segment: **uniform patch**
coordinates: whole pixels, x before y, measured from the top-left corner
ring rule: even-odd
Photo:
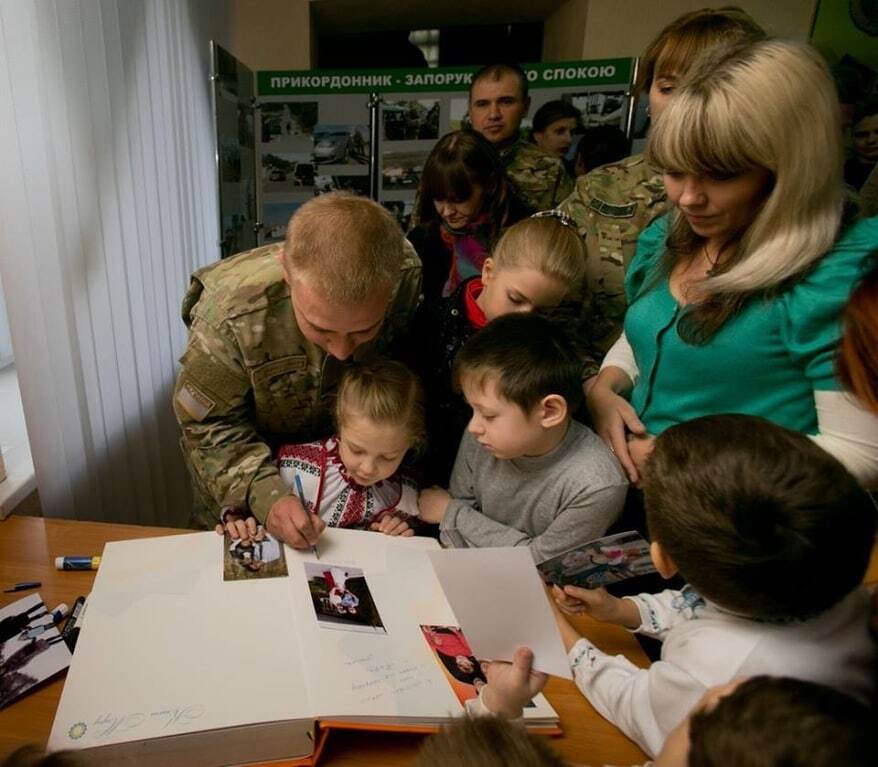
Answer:
[[[212,399],[191,382],[187,380],[182,385],[176,396],[176,400],[179,406],[193,419],[200,422],[212,411],[216,404],[216,401]]]
[[[256,368],[252,372],[252,381],[255,386],[283,374],[302,371],[307,368],[308,362],[306,355],[292,355],[262,365]]]
[[[621,205],[612,204],[596,198],[592,198],[589,203],[589,208],[601,215],[611,218],[632,218],[637,209],[637,203],[633,203]]]

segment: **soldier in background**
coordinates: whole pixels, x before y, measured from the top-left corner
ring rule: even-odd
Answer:
[[[233,538],[249,539],[261,522],[273,536],[298,548],[313,545],[325,525],[317,516],[306,512],[279,475],[272,453],[279,442],[306,442],[328,433],[328,404],[346,360],[387,352],[404,331],[416,307],[421,287],[421,265],[391,214],[374,201],[338,191],[309,200],[291,218],[284,243],[257,248],[196,271],[183,302],[182,315],[191,332],[175,388],[174,409],[182,430],[181,444],[195,492],[194,522],[211,529],[221,520]]]
[[[661,170],[648,166],[641,153],[596,169],[577,179],[575,191],[558,207],[575,221],[586,243],[588,255],[586,270],[587,287],[583,310],[583,327],[590,337],[588,347],[594,351],[594,359],[586,373],[595,374],[603,356],[620,335],[626,306],[624,285],[625,271],[634,255],[638,236],[654,219],[666,212],[667,203]],[[747,13],[737,8],[728,7],[716,10],[705,9],[684,14],[662,30],[645,52],[635,93],[648,93],[651,120],[656,119],[689,69],[698,54],[720,43],[762,39],[766,34]]]
[[[520,200],[537,211],[553,208],[572,192],[572,181],[568,175],[560,158],[544,152],[521,136],[520,125],[530,106],[526,74],[515,64],[493,64],[482,68],[474,75],[470,86],[468,112],[472,127],[494,145],[500,154],[508,176]]]

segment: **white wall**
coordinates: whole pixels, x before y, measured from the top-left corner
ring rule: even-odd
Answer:
[[[177,358],[186,340],[178,308],[191,270],[216,258],[216,194],[208,74],[208,40],[212,32],[225,31],[225,4],[199,0],[0,0],[0,263],[23,402],[43,510],[45,515],[160,524],[184,523],[188,514],[188,484],[177,444],[177,430],[170,403]]]
[[[773,36],[802,40],[808,38],[818,0],[736,0],[730,3],[698,0],[569,0],[547,19],[544,30],[544,61],[639,56],[661,29],[674,19],[684,13],[706,7],[721,7],[725,5],[735,5],[745,10]]]
[[[8,322],[5,298],[3,289],[2,280],[0,280],[0,370],[12,362],[13,354],[11,339],[11,335]]]

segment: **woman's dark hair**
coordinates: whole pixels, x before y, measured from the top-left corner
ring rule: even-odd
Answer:
[[[580,111],[567,101],[559,100],[555,100],[544,103],[535,113],[532,120],[532,133],[544,132],[550,125],[559,120],[572,118],[576,120],[578,128],[581,123],[581,115]]]
[[[862,120],[869,116],[878,115],[878,98],[871,98],[857,105],[853,112],[851,122],[850,124],[852,129]]]
[[[434,200],[449,200],[460,202],[469,198],[477,186],[483,191],[482,213],[486,213],[489,221],[491,240],[495,240],[507,223],[510,192],[504,168],[499,155],[493,145],[477,132],[466,129],[448,133],[439,140],[431,152],[424,166],[418,193],[416,216],[422,226],[439,226],[441,219],[434,205]]]
[[[616,162],[626,157],[629,151],[629,142],[623,131],[616,126],[608,125],[602,125],[587,128],[577,144],[575,162],[581,162],[586,172],[606,164]]]

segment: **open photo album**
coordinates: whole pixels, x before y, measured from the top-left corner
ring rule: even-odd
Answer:
[[[230,541],[210,532],[108,543],[84,614],[82,629],[49,739],[50,750],[89,750],[101,764],[111,765],[133,759],[140,765],[179,763],[197,765],[299,760],[305,765],[316,761],[324,733],[336,727],[430,731],[463,714],[465,701],[476,695],[485,678],[441,587],[428,555],[440,548],[433,539],[391,537],[369,532],[328,529],[320,538],[318,555],[280,545],[283,567],[270,540],[260,541],[248,552],[229,551]],[[528,727],[557,733],[558,716],[541,695],[524,711]]]

